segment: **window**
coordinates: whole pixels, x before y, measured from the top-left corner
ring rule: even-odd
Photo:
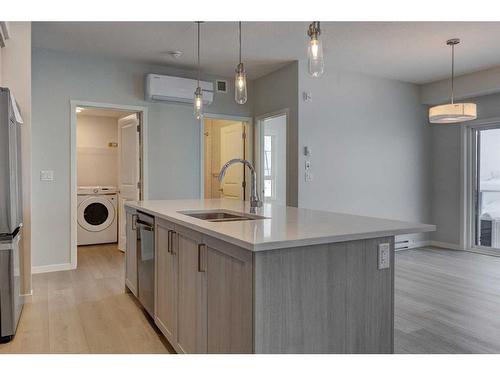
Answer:
[[[478,128],[474,130],[474,147],[475,151],[474,180],[473,198],[474,206],[473,218],[474,222],[474,241],[473,245],[485,248],[500,250],[500,143],[500,127],[496,127],[489,126],[485,128]]]
[[[276,160],[275,144],[276,140],[274,135],[265,135],[264,138],[264,197],[266,198],[275,199],[275,189],[276,183],[275,170]]]
[[[258,149],[259,157],[258,161],[259,171],[259,183],[260,194],[265,202],[272,202],[273,204],[286,205],[287,183],[286,185],[287,161],[287,156],[286,152],[287,148],[286,132],[287,114],[281,114],[275,115],[259,120],[259,138]]]

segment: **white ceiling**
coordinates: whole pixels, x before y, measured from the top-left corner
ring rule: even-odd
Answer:
[[[341,68],[388,78],[420,84],[446,78],[450,75],[450,49],[445,44],[446,39],[460,37],[463,42],[456,48],[456,73],[462,74],[485,69],[500,64],[500,51],[498,40],[500,33],[500,22],[322,22],[322,37],[327,65],[332,63]],[[189,22],[33,22],[33,46],[76,53],[81,53],[190,68],[194,68],[196,64],[196,24]],[[257,78],[279,68],[290,61],[306,58],[306,29],[309,22],[243,22],[243,56],[250,78]],[[201,25],[202,42],[201,49],[202,68],[204,72],[231,77],[238,59],[237,22],[206,22]],[[167,52],[180,49],[184,53],[179,60],[173,59]]]

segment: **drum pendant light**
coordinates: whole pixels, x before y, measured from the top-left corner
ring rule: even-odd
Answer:
[[[447,40],[446,44],[452,47],[451,86],[451,103],[449,104],[434,106],[429,109],[429,119],[430,123],[439,124],[446,124],[459,123],[476,119],[477,117],[477,108],[475,103],[454,103],[454,46],[460,43],[460,39],[455,38],[453,39]]]

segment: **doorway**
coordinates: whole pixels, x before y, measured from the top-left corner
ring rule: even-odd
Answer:
[[[472,162],[472,210],[472,246],[478,249],[496,253],[500,256],[500,124],[472,128],[473,153]]]
[[[287,133],[288,111],[285,110],[274,113],[257,117],[258,141],[257,153],[259,162],[258,169],[260,191],[264,201],[281,205],[287,205]]]
[[[235,158],[248,160],[253,164],[253,155],[252,150],[253,146],[249,120],[217,118],[213,118],[204,118],[203,123],[203,196],[206,199],[215,199],[222,198],[240,200],[248,200],[249,194],[249,185],[250,177],[248,169],[242,164],[234,165],[229,168],[222,183],[218,180],[219,172],[222,166],[228,161]]]
[[[138,107],[93,103],[71,102],[71,217],[72,221],[71,240],[71,264],[74,269],[77,265],[77,250],[78,246],[111,244],[121,251],[125,251],[125,221],[124,206],[126,201],[145,199],[145,166],[146,144],[144,136],[147,117],[146,108]]]

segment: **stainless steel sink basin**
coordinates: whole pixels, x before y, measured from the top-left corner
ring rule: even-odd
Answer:
[[[243,221],[251,220],[266,219],[266,217],[250,214],[245,214],[224,210],[209,210],[205,211],[179,211],[179,213],[202,220],[213,222]]]

